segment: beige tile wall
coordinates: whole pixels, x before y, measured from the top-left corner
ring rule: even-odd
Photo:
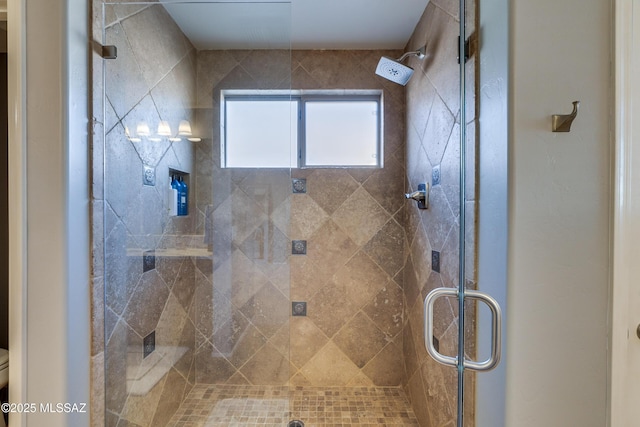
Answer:
[[[404,385],[422,425],[443,425],[451,421],[455,407],[455,375],[431,361],[423,349],[421,302],[427,291],[438,286],[454,286],[457,281],[457,162],[456,139],[460,128],[456,62],[457,12],[450,2],[432,0],[407,47],[414,50],[429,39],[427,60],[411,62],[417,71],[406,90],[372,74],[380,55],[398,57],[399,51],[243,51],[195,51],[159,8],[122,5],[107,9],[108,41],[119,46],[119,62],[108,63],[106,115],[101,116],[100,100],[96,100],[94,158],[94,312],[92,425],[103,425],[104,390],[101,386],[106,362],[107,425],[114,425],[121,419],[133,425],[157,425],[154,416],[168,419],[194,382],[242,384],[361,385]],[[385,168],[380,170],[342,169],[276,170],[221,170],[217,122],[220,88],[284,88],[298,89],[384,89],[385,111]],[[131,343],[138,346],[142,336],[155,327],[169,346],[195,346],[143,397],[130,395],[122,385],[127,365],[122,357]],[[166,181],[153,190],[140,185],[143,161],[161,170],[177,166],[192,174],[192,214],[188,221],[167,218],[159,213]],[[190,117],[203,143],[162,144],[150,150],[127,141],[124,126],[131,128],[140,120],[176,119]],[[173,245],[182,234],[202,236],[208,223],[214,233],[212,258],[159,258],[156,270],[141,274],[139,257],[128,256],[120,249],[130,247],[152,248]],[[430,211],[420,212],[401,198],[405,189],[430,179],[432,167],[440,164],[442,184],[433,188]],[[455,352],[456,304],[452,301],[437,307],[440,320],[435,330],[442,352]],[[101,129],[106,129],[107,177],[115,177],[116,182],[101,182]],[[308,317],[290,318],[290,299],[308,301]],[[290,256],[292,238],[308,240],[308,255]],[[291,194],[291,176],[307,179],[307,194]],[[467,214],[473,223],[475,181],[468,179]],[[132,315],[130,302],[155,300],[148,312]],[[431,273],[430,250],[441,251],[442,273]],[[120,354],[120,361],[105,359],[103,337],[107,336],[108,354]],[[466,125],[471,142],[475,133],[472,109]],[[100,67],[95,66],[94,89],[99,93]],[[104,247],[107,265],[118,266],[104,270],[100,253]],[[136,215],[151,205],[147,221]],[[473,248],[473,226],[468,224],[469,246]],[[170,54],[153,56],[158,45]],[[107,297],[106,315],[102,317],[105,285]],[[473,287],[472,268],[467,278]],[[468,69],[475,70],[473,57]],[[100,241],[105,229],[108,239]]]
[[[176,132],[179,121],[185,119],[194,122],[195,50],[161,6],[107,4],[105,8],[105,43],[118,46],[118,59],[104,61],[94,54],[93,224],[94,262],[92,368],[92,425],[162,426],[169,420],[195,382],[194,356],[195,328],[189,315],[199,272],[197,259],[188,254],[155,256],[155,268],[143,273],[142,252],[173,247],[195,232],[195,214],[185,218],[168,217],[166,196],[169,190],[169,167],[193,174],[195,162],[193,144],[187,141],[171,142],[165,137],[157,141],[132,139],[139,123],[146,122],[154,133],[160,120],[166,120]],[[94,42],[103,43],[101,2],[94,1]],[[153,331],[156,335],[156,352],[142,361],[142,338]],[[155,377],[145,370],[151,359],[161,354],[167,362],[155,366],[164,366]],[[156,186],[143,185],[143,164],[155,168]],[[106,99],[102,98],[102,68],[104,64],[106,74],[105,86]],[[141,378],[135,385],[131,378]]]
[[[403,198],[404,184],[404,89],[375,76],[374,71],[380,55],[396,56],[401,52],[361,51],[283,51],[257,51],[203,51],[198,53],[198,125],[208,136],[197,149],[199,195],[197,202],[203,222],[207,212],[215,238],[213,244],[212,283],[202,282],[196,291],[198,301],[206,301],[196,314],[197,342],[197,381],[206,383],[287,384],[339,386],[350,385],[400,385],[402,373],[402,269],[404,262]],[[221,89],[290,89],[383,89],[385,114],[385,167],[379,170],[363,169],[250,170],[220,169],[219,94]],[[292,301],[308,302],[306,317],[290,317],[290,295]],[[291,176],[307,179],[307,194],[292,194]],[[307,255],[290,255],[292,240],[308,240]]]
[[[406,88],[407,109],[406,114],[406,130],[407,152],[406,172],[407,186],[415,191],[419,182],[431,182],[434,168],[439,167],[441,182],[431,188],[429,210],[420,210],[414,205],[407,207],[406,228],[406,245],[408,255],[404,271],[405,321],[403,328],[403,350],[405,365],[403,384],[421,425],[431,427],[455,425],[457,401],[457,374],[455,369],[438,364],[427,354],[424,344],[423,300],[429,291],[437,287],[457,287],[460,214],[459,192],[460,188],[460,126],[459,73],[457,45],[459,26],[457,2],[444,0],[431,0],[407,45],[407,50],[415,50],[426,44],[427,48],[426,58],[421,61],[412,57],[408,62],[417,70]],[[475,56],[467,64],[467,140],[466,221],[466,282],[468,287],[475,287],[475,156]],[[443,299],[436,302],[434,332],[441,353],[453,356],[457,354],[458,304],[456,299]],[[475,315],[474,307],[470,305],[465,318],[467,333],[467,355],[472,358],[475,353],[474,333]],[[465,398],[466,425],[473,425],[474,377],[468,375]],[[474,32],[475,6],[467,1],[468,34]],[[431,251],[440,252],[440,273],[432,270]]]
[[[308,256],[291,259],[292,280],[291,299],[308,301],[308,318],[291,318],[292,383],[303,385],[400,385],[402,366],[399,355],[401,350],[402,299],[403,227],[404,121],[404,90],[373,74],[380,56],[397,56],[398,51],[294,51],[292,87],[296,89],[382,89],[384,94],[384,168],[379,170],[345,169],[294,170],[294,176],[307,178],[307,195],[292,195],[291,238],[308,240]],[[315,229],[305,230],[304,223],[311,223]]]

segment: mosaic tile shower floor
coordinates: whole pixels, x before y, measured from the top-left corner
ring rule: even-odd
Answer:
[[[224,427],[261,426],[286,427],[289,421],[294,419],[303,421],[306,427],[360,427],[401,426],[419,427],[417,420],[402,390],[398,388],[370,387],[341,388],[337,387],[296,387],[291,390],[287,387],[271,386],[196,385],[189,394],[168,425],[178,427]]]

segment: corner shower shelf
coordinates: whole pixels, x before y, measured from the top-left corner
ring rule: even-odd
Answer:
[[[187,351],[187,347],[158,346],[148,357],[143,359],[142,348],[129,348],[127,354],[127,392],[134,395],[145,396],[180,359]]]

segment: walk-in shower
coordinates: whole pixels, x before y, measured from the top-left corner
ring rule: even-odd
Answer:
[[[97,67],[104,67],[104,82],[97,92],[95,105],[104,105],[94,149],[96,227],[94,231],[97,290],[93,311],[103,313],[94,327],[94,360],[104,363],[104,389],[94,395],[94,405],[109,426],[123,424],[151,427],[186,424],[227,427],[238,423],[283,426],[292,421],[316,426],[397,424],[407,426],[444,425],[455,415],[455,380],[428,357],[424,345],[421,303],[428,290],[458,283],[459,214],[459,123],[453,113],[461,108],[454,94],[458,77],[443,66],[427,70],[412,63],[416,73],[434,73],[404,88],[413,70],[400,64],[425,58],[426,21],[455,28],[456,22],[430,2],[405,49],[292,49],[290,2],[224,2],[187,2],[103,3],[101,44],[117,47],[117,58],[97,61]],[[337,139],[336,127],[324,125],[325,132],[314,131],[324,119],[340,120],[355,112],[370,127],[373,142],[364,162],[329,167],[289,160],[310,153],[314,140]],[[229,161],[230,129],[260,142],[271,133],[284,140],[285,162],[245,167]],[[452,356],[457,320],[456,308],[440,299],[434,310],[444,315],[432,333],[442,353]],[[240,40],[192,34],[197,21],[209,22],[208,15],[221,24],[208,29],[239,29]],[[420,210],[402,197],[427,179],[430,184],[430,208]],[[256,109],[254,104],[267,101],[282,108]],[[431,51],[431,64],[449,61]],[[461,209],[474,210],[472,192]],[[322,113],[338,104],[340,114]],[[278,122],[286,125],[280,133],[272,131]],[[243,121],[237,115],[259,111]],[[378,76],[371,70],[381,57]],[[443,84],[429,93],[431,81]],[[350,129],[346,141],[359,135]]]

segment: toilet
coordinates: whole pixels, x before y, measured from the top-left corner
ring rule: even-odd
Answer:
[[[0,390],[8,385],[9,369],[8,364],[9,366],[9,354],[8,350],[0,348]]]
[[[0,349],[0,390],[4,389],[8,385],[9,373],[9,354],[8,350],[4,349]],[[4,427],[6,426],[4,418],[4,414],[0,411],[0,427]]]

